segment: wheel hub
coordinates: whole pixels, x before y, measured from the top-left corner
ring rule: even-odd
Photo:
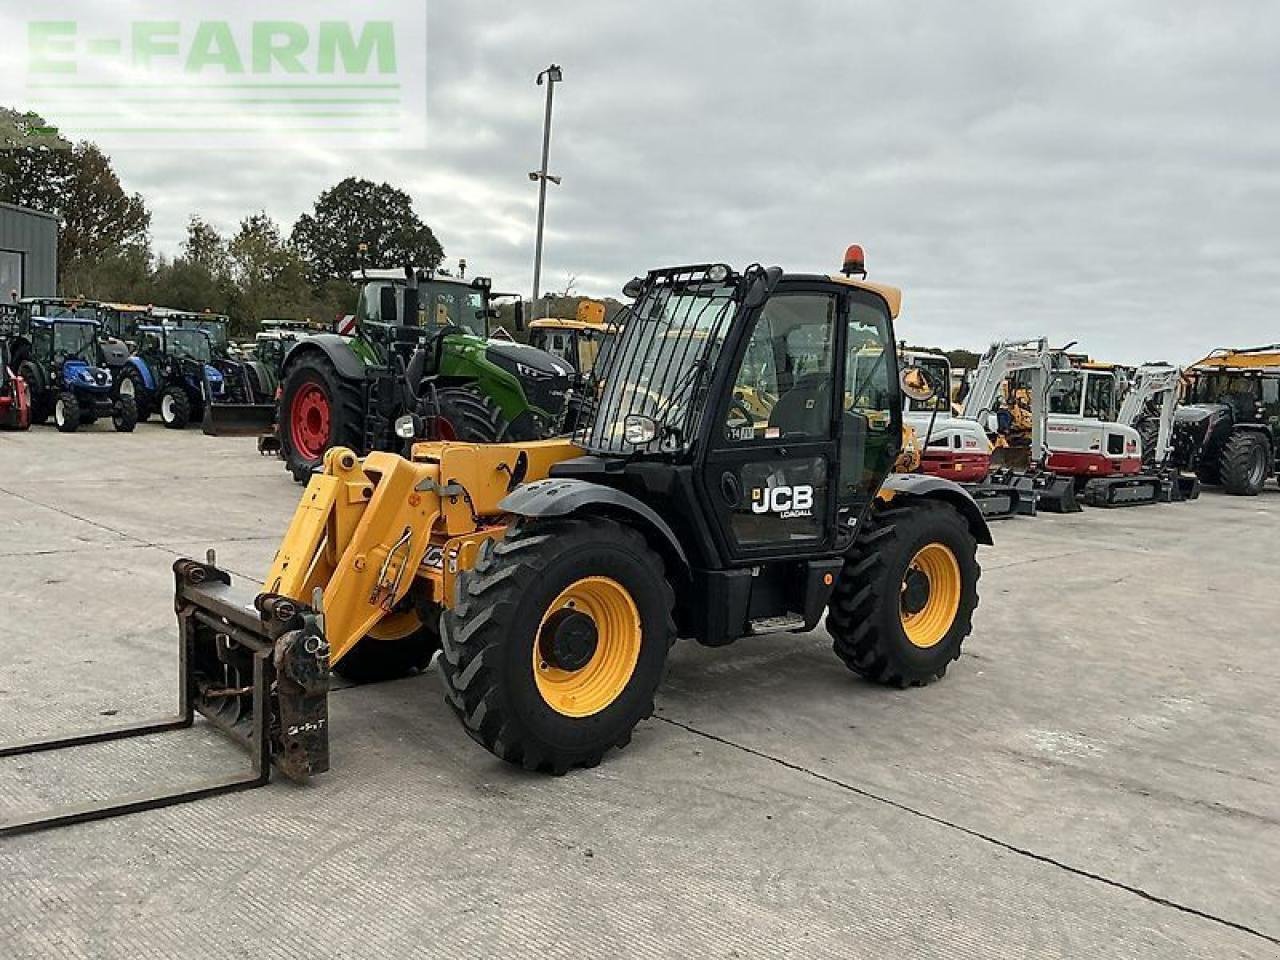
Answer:
[[[578,671],[590,663],[596,652],[599,642],[598,630],[594,621],[588,616],[569,607],[552,613],[543,625],[539,635],[539,651],[543,661],[549,666],[569,672]]]
[[[324,390],[315,383],[308,383],[301,387],[295,395],[291,407],[290,426],[294,448],[300,454],[310,460],[317,460],[322,457],[329,440],[331,413],[329,399]]]
[[[953,623],[960,606],[962,587],[960,566],[954,552],[943,543],[935,542],[923,546],[912,559],[903,575],[899,598],[901,623],[907,639],[914,646],[926,649],[934,646],[945,638]]]
[[[917,568],[911,568],[905,578],[902,593],[901,604],[903,612],[908,615],[916,615],[926,608],[930,599],[931,589],[929,577],[924,572]]]

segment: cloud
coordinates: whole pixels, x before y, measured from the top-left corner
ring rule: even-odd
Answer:
[[[1055,5],[1008,2],[688,2],[610,3],[435,0],[429,5],[427,151],[346,151],[285,134],[271,151],[116,152],[118,171],[152,206],[157,249],[174,251],[189,213],[199,213],[225,228],[261,208],[288,226],[324,189],[348,174],[389,181],[409,190],[451,257],[464,256],[503,289],[530,289],[536,188],[526,176],[539,163],[543,94],[533,77],[552,60],[564,66],[565,82],[557,88],[551,168],[565,180],[550,192],[543,287],[555,288],[574,274],[581,292],[614,295],[624,280],[654,265],[705,260],[776,263],[796,271],[834,270],[847,243],[864,243],[873,277],[905,288],[901,334],[916,343],[980,347],[995,337],[1046,335],[1111,360],[1193,359],[1214,345],[1280,341],[1274,314],[1280,268],[1271,248],[1280,186],[1280,126],[1274,122],[1271,95],[1279,78],[1280,8],[1258,1],[1208,7],[1179,0],[1118,5],[1100,0]]]

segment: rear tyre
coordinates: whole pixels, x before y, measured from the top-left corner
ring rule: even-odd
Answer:
[[[868,680],[901,688],[924,685],[943,677],[971,631],[971,617],[978,603],[977,583],[981,573],[976,558],[977,543],[963,517],[949,505],[938,501],[918,500],[900,506],[875,507],[847,556],[833,593],[826,622],[837,655],[851,671]]]
[[[365,637],[333,666],[333,671],[347,681],[359,685],[384,682],[403,678],[426,668],[440,645],[438,625],[420,620],[415,612],[408,611],[402,614],[393,614],[373,633]]]
[[[67,433],[74,433],[81,426],[81,415],[79,402],[74,394],[70,392],[62,392],[55,401],[53,414],[55,425],[60,432]]]
[[[159,411],[162,422],[166,428],[177,430],[184,429],[190,421],[192,413],[190,397],[182,387],[174,385],[166,388],[162,391],[159,401]]]
[[[344,446],[364,455],[364,401],[360,383],[342,378],[328,357],[312,352],[296,362],[287,373],[279,409],[279,434],[282,455],[288,470],[297,482],[306,483],[314,470],[322,464],[325,451],[334,446]]]
[[[112,422],[115,431],[127,433],[133,432],[138,421],[138,412],[135,398],[128,396],[121,396],[113,403]]]
[[[1244,496],[1256,496],[1260,493],[1271,470],[1271,449],[1266,437],[1262,434],[1248,431],[1236,431],[1225,441],[1219,460],[1219,468],[1222,485],[1228,494]]]
[[[472,386],[443,387],[436,391],[438,436],[431,439],[459,440],[464,442],[485,443],[497,442],[506,434],[507,422],[493,400]]]
[[[136,405],[138,422],[145,422],[150,416],[152,412],[153,397],[146,387],[142,375],[134,365],[130,364],[123,368],[116,383],[115,392],[116,400],[125,397],[131,397]]]
[[[438,662],[448,702],[471,737],[499,758],[531,770],[561,775],[576,766],[594,766],[610,748],[626,746],[637,723],[653,714],[653,701],[676,630],[671,614],[674,598],[661,561],[635,529],[610,520],[591,518],[519,523],[485,545],[474,570],[459,576],[456,605],[442,616],[442,654]]]
[[[32,361],[25,361],[19,365],[18,373],[28,386],[30,399],[30,421],[32,425],[40,425],[46,422],[51,412],[45,400],[46,394],[38,367]]]

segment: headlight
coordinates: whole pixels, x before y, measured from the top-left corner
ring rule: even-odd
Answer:
[[[554,374],[534,368],[518,362],[516,364],[518,375],[522,378],[533,381],[539,381],[553,378]]]
[[[657,434],[657,424],[651,417],[633,414],[627,416],[624,421],[624,438],[627,443],[634,446],[643,446],[653,441]]]
[[[415,415],[410,414],[401,416],[396,420],[394,430],[397,437],[408,440],[414,438],[417,433],[417,427]]]
[[[722,283],[726,281],[730,275],[731,271],[729,267],[724,264],[718,264],[710,267],[707,272],[707,276],[710,281],[714,283]]]

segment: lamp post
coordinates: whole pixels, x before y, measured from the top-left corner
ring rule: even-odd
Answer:
[[[547,186],[548,181],[560,185],[561,177],[549,175],[548,168],[554,88],[555,84],[562,81],[562,71],[558,65],[552,64],[537,75],[537,84],[542,87],[545,78],[547,88],[541,170],[529,173],[530,180],[539,183],[539,198],[532,297],[534,310],[536,310],[540,294],[540,285]]]

